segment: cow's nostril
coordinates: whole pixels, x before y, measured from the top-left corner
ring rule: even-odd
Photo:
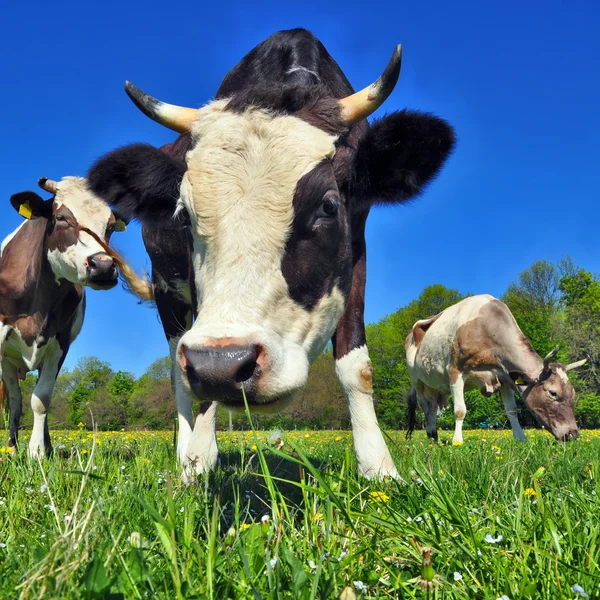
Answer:
[[[242,383],[250,379],[254,374],[256,370],[257,366],[256,360],[252,359],[246,362],[238,371],[235,377],[235,381],[238,383]]]

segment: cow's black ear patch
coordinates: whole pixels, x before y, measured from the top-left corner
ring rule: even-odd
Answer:
[[[11,196],[10,200],[11,204],[20,215],[27,219],[42,217],[49,219],[52,215],[52,209],[53,199],[43,200],[37,193],[30,191],[25,191]]]
[[[135,218],[143,221],[162,220],[172,218],[179,195],[179,187],[186,169],[185,162],[173,159],[158,149],[144,144],[134,144],[113,151],[101,158],[90,168],[87,178],[90,189],[110,205],[126,223]]]
[[[357,152],[355,176],[355,197],[359,203],[375,203],[402,202],[420,194],[428,182],[436,176],[455,145],[455,134],[453,128],[445,121],[433,115],[414,111],[403,110],[391,114],[377,121],[370,126],[365,136],[361,141]]]

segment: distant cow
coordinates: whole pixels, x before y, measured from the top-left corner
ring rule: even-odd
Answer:
[[[119,268],[131,290],[143,299],[151,299],[151,288],[147,283],[137,278],[132,271],[108,245],[110,234],[122,226],[109,207],[89,190],[86,180],[78,177],[67,177],[58,183],[45,179],[40,180],[40,186],[55,196],[45,201],[35,192],[24,192],[11,196],[11,204],[27,220],[2,242],[0,253],[0,401],[8,391],[10,418],[9,447],[16,447],[22,407],[22,400],[18,380],[24,378],[27,372],[38,369],[39,376],[31,401],[34,419],[29,451],[29,456],[42,456],[52,450],[47,423],[47,414],[56,378],[72,342],[81,330],[85,309],[84,285],[100,290],[107,290],[117,285]]]
[[[365,222],[373,204],[398,203],[419,195],[439,171],[454,145],[454,132],[446,122],[432,115],[405,110],[392,113],[369,126],[367,118],[391,94],[400,73],[401,49],[399,45],[378,81],[357,93],[323,45],[305,29],[277,32],[252,50],[226,75],[213,100],[199,110],[162,103],[127,82],[126,92],[147,116],[184,135],[161,150],[137,144],[110,153],[90,169],[89,178],[93,190],[126,217],[142,221],[144,241],[152,262],[157,305],[172,352],[179,421],[178,456],[187,473],[202,473],[216,465],[215,400],[228,409],[243,410],[242,386],[251,411],[277,412],[300,394],[307,381],[309,367],[332,337],[338,377],[348,399],[360,474],[367,476],[398,475],[375,417],[372,396],[372,370],[366,345],[364,322],[364,294],[366,282]],[[194,397],[201,400],[195,423],[191,414]]]
[[[405,341],[409,377],[413,386],[408,396],[409,434],[414,430],[417,398],[425,413],[426,431],[431,438],[437,439],[436,417],[438,408],[446,407],[448,396],[452,395],[456,420],[453,442],[463,443],[462,428],[466,410],[463,391],[478,388],[486,397],[499,390],[516,440],[526,440],[518,419],[514,391],[518,390],[526,405],[540,423],[552,432],[558,440],[567,440],[578,437],[579,433],[574,414],[574,389],[567,376],[567,372],[584,364],[584,360],[565,366],[560,363],[551,363],[558,349],[554,350],[542,361],[521,331],[507,306],[490,295],[478,295],[466,299],[446,309],[438,315],[417,322]]]

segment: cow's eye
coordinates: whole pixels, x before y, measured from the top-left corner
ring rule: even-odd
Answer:
[[[59,223],[63,223],[63,224],[67,222],[66,217],[65,217],[62,215],[57,215],[55,218],[56,222]]]
[[[332,196],[326,196],[323,200],[319,209],[317,213],[317,218],[326,218],[330,219],[335,217],[338,213],[339,207],[339,203],[336,197]]]
[[[553,390],[549,390],[548,392],[550,396],[553,400],[557,400],[558,398],[558,394],[557,392]]]

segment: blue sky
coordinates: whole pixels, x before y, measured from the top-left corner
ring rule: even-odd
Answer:
[[[600,4],[587,0],[568,5],[559,0],[486,2],[475,1],[348,3],[303,2],[221,3],[106,1],[99,4],[69,1],[12,3],[4,7],[0,26],[2,145],[0,239],[22,222],[7,201],[12,193],[35,188],[39,176],[84,175],[91,163],[102,154],[126,143],[143,141],[157,146],[172,140],[176,135],[145,118],[122,92],[125,78],[166,102],[198,107],[212,98],[223,76],[248,50],[277,30],[303,26],[318,36],[358,90],[379,76],[397,42],[404,45],[402,74],[398,86],[378,115],[406,107],[434,112],[453,123],[460,142],[441,175],[418,201],[403,207],[376,208],[368,224],[367,321],[375,321],[416,297],[427,284],[439,283],[465,291],[501,295],[508,284],[537,259],[557,260],[567,254],[589,271],[600,273],[599,231],[600,145],[598,25]],[[120,290],[88,293],[86,322],[65,363],[71,368],[81,356],[93,354],[123,370],[141,374],[152,360],[168,352],[156,311],[137,305],[133,297]],[[130,226],[127,233],[114,235],[114,243],[138,269],[149,266],[137,226]]]

